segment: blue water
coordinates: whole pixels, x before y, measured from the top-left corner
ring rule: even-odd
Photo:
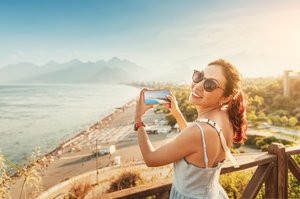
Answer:
[[[0,85],[0,152],[13,161],[19,164],[24,164],[35,147],[40,147],[43,153],[49,152],[58,146],[62,142],[69,139],[110,113],[117,107],[121,106],[137,96],[139,92],[138,88],[122,85],[114,85],[99,84],[95,85]]]

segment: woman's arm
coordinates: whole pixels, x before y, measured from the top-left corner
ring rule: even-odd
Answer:
[[[176,138],[165,145],[155,150],[143,126],[142,126],[137,129],[137,134],[139,146],[145,162],[147,166],[160,166],[175,162],[192,153],[196,152],[199,146],[199,142],[197,142],[199,135],[202,135],[198,131],[197,127],[193,126],[183,129],[183,133],[179,134]],[[145,89],[141,91],[139,100],[137,101],[136,108],[135,123],[142,121],[142,117],[145,112],[153,106],[144,105],[144,97],[143,92]]]
[[[170,106],[165,106],[170,109],[171,113],[175,118],[178,124],[181,131],[187,127],[187,122],[184,117],[178,106],[176,99],[174,95],[170,95],[169,97],[168,95],[168,99],[170,99],[171,103],[170,102]]]
[[[198,127],[194,126],[189,127],[184,129],[175,139],[171,141],[159,148],[155,150],[143,126],[138,129],[137,135],[138,133],[138,141],[140,149],[146,165],[150,167],[154,167],[166,165],[177,161],[193,153],[197,152],[197,150],[202,143],[198,141],[201,139]]]

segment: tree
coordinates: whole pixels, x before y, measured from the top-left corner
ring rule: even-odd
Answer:
[[[288,125],[291,127],[295,127],[298,122],[297,118],[295,117],[290,117],[288,120]]]
[[[280,122],[280,116],[277,115],[273,117],[273,121],[272,122],[276,125],[280,125],[281,120]]]
[[[284,116],[280,118],[280,121],[282,125],[287,126],[289,121],[287,117],[285,116]]]
[[[261,122],[266,122],[267,120],[266,116],[262,111],[258,116],[257,120]]]

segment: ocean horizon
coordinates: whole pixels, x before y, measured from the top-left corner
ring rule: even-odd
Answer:
[[[0,85],[0,152],[10,160],[20,165],[26,164],[33,150],[38,147],[41,149],[42,154],[48,153],[56,148],[63,142],[70,139],[100,120],[111,113],[118,107],[122,106],[137,96],[139,92],[139,88],[118,84],[51,84],[21,85],[13,84],[11,85]]]

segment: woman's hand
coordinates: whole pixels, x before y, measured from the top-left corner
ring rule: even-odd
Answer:
[[[177,116],[178,114],[179,112],[180,114],[180,109],[179,109],[177,101],[175,96],[173,94],[166,97],[171,101],[170,104],[167,104],[166,107],[167,108],[170,110],[172,115]]]
[[[142,121],[142,117],[145,113],[145,112],[151,108],[153,108],[153,105],[148,105],[144,104],[144,91],[149,90],[145,88],[140,92],[140,95],[138,100],[137,98],[136,104],[135,119],[135,123],[138,122]]]
[[[186,128],[187,126],[187,121],[185,119],[178,106],[178,104],[174,95],[173,94],[169,96],[168,95],[168,99],[172,102],[169,104],[165,106],[171,111],[171,113],[175,118],[179,126],[180,130],[182,130]]]

